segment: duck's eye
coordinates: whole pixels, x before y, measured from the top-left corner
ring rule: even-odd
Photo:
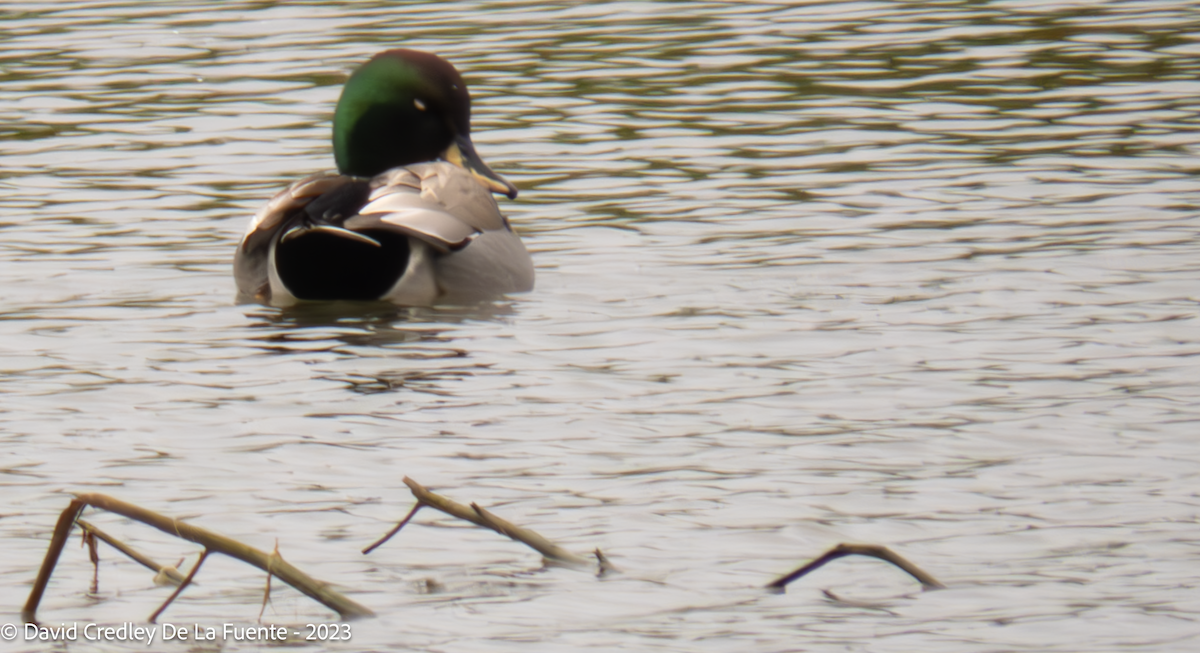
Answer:
[[[427,108],[425,103],[420,99],[414,99],[414,104],[417,109],[424,112]]]

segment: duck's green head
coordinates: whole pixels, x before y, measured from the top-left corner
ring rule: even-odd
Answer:
[[[335,160],[341,174],[370,177],[395,167],[442,159],[464,168],[492,191],[515,197],[517,189],[490,169],[478,156],[470,139],[470,97],[460,74],[450,63],[433,54],[405,49],[396,49],[380,53],[358,68],[345,84],[335,112],[333,141]]]

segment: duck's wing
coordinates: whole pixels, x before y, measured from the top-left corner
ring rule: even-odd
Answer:
[[[491,194],[468,173],[449,163],[433,162],[392,169],[376,177],[371,183],[372,189],[365,206],[343,224],[345,228],[357,231],[369,229],[385,229],[401,232],[423,241],[442,254],[463,248],[481,233],[494,230],[509,230],[508,225]]]
[[[534,275],[532,261],[522,242],[501,213],[492,193],[462,168],[446,162],[431,162],[390,170],[374,178],[368,202],[341,226],[359,232],[382,229],[403,233],[429,246],[437,255],[429,260],[441,298],[470,300],[504,293],[528,291],[532,288]]]
[[[331,173],[321,173],[297,181],[275,195],[252,219],[235,253],[234,268],[239,293],[250,296],[259,296],[269,293],[269,255],[270,245],[280,230],[290,223],[297,214],[303,211],[318,198],[334,192],[348,185],[362,182],[352,177]]]

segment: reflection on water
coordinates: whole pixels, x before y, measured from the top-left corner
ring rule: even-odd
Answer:
[[[1191,2],[1108,2],[482,3],[36,3],[1,7],[0,121],[5,173],[0,183],[1,287],[0,459],[3,621],[13,621],[68,491],[99,490],[208,527],[283,556],[379,612],[342,650],[930,650],[1192,650],[1200,631],[1195,585],[1198,380],[1197,281],[1200,11]],[[521,188],[520,200],[501,204],[535,255],[539,288],[501,303],[430,310],[371,305],[276,308],[235,304],[229,261],[249,215],[291,179],[331,166],[328,122],[345,72],[377,50],[401,45],[439,52],[464,72],[475,100],[473,137],[489,164]],[[627,573],[601,581],[566,569],[541,570],[535,555],[504,539],[425,512],[398,539],[367,557],[356,553],[409,509],[406,474],[462,502],[476,501],[581,553],[600,547]],[[87,558],[69,547],[45,601],[45,621],[139,621],[167,594],[107,550],[94,596]],[[263,585],[237,562],[208,560],[200,581],[167,614],[177,622],[253,622]],[[889,544],[951,586],[929,594],[875,561],[840,560],[778,596],[757,588],[839,540]],[[194,549],[101,514],[88,518],[168,563]],[[266,619],[295,624],[329,617],[297,593],[276,588]]]

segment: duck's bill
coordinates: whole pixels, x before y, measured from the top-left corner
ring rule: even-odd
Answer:
[[[505,195],[511,199],[515,199],[518,193],[516,187],[492,170],[484,163],[475,150],[473,144],[468,137],[459,135],[442,154],[441,159],[463,168],[469,172],[481,183],[491,191]]]

